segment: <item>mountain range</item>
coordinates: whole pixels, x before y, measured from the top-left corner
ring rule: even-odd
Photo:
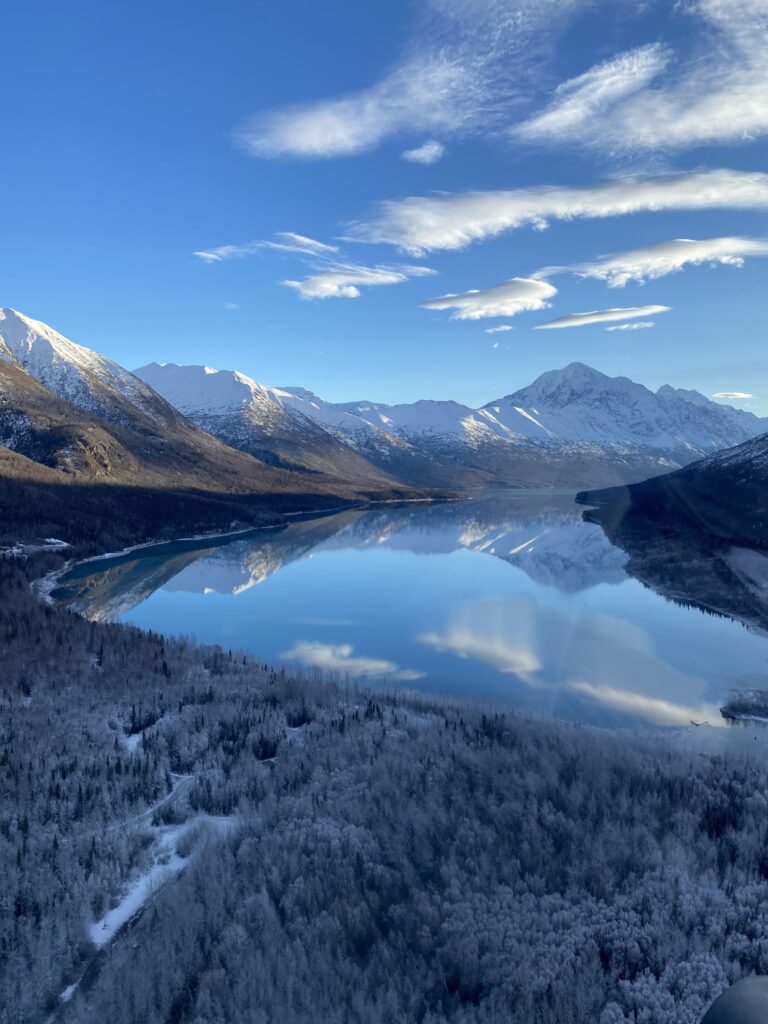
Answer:
[[[233,495],[324,496],[355,500],[414,496],[412,492],[373,467],[355,465],[346,469],[340,461],[313,474],[297,473],[228,445],[201,428],[135,375],[91,349],[72,342],[48,326],[9,308],[0,310],[0,444],[41,469],[52,469],[81,481]],[[26,467],[33,478],[41,475]]]
[[[340,502],[424,498],[441,492],[493,487],[595,488],[634,482],[673,470],[768,432],[768,420],[712,401],[697,392],[664,387],[655,392],[622,376],[613,378],[578,362],[543,374],[532,383],[475,409],[453,401],[424,400],[393,406],[372,401],[328,402],[303,387],[270,387],[236,371],[157,362],[131,372],[92,349],[74,343],[45,324],[10,308],[0,310],[0,450],[3,476],[151,489],[226,500],[268,497],[273,507],[318,507]]]
[[[268,387],[239,372],[153,362],[135,371],[137,376],[205,430],[234,447],[294,468],[326,467],[341,457],[353,466],[352,453],[386,474],[413,485],[467,488],[489,486],[595,486],[636,481],[686,465],[696,459],[768,431],[768,419],[711,401],[697,392],[664,386],[655,392],[624,377],[612,378],[579,362],[541,375],[532,384],[476,409],[451,401],[422,400],[408,404],[390,405],[368,401],[331,403],[302,387]]]

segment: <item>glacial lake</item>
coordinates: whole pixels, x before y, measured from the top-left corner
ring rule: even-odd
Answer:
[[[336,678],[355,678],[375,687],[404,688],[602,725],[689,726],[691,722],[723,725],[718,708],[732,687],[768,687],[768,639],[737,621],[670,600],[627,575],[625,552],[611,544],[599,526],[583,522],[581,509],[569,494],[505,492],[456,503],[356,509],[291,521],[289,525],[225,539],[164,544],[78,565],[62,578],[52,597],[93,619],[117,621],[253,653],[262,660]]]

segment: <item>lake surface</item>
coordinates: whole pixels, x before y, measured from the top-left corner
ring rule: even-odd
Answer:
[[[459,503],[348,510],[230,539],[166,544],[75,566],[54,593],[54,599],[96,619],[128,622],[141,627],[251,652],[266,662],[361,679],[374,686],[401,687],[608,725],[637,724],[684,726],[692,721],[720,725],[719,705],[733,686],[768,686],[768,640],[736,621],[671,602],[626,574],[626,554],[610,543],[599,526],[585,523],[571,495],[507,492]]]

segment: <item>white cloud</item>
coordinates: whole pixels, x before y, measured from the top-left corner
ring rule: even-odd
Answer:
[[[240,258],[254,254],[264,248],[264,243],[260,242],[251,242],[239,245],[224,245],[208,250],[202,250],[196,251],[192,254],[204,262],[209,264],[221,262],[226,260]]]
[[[254,156],[311,159],[348,156],[368,151],[390,138],[405,135],[471,135],[510,120],[512,110],[522,105],[528,82],[538,73],[540,41],[549,42],[555,33],[564,30],[572,14],[590,0],[427,0],[418,6],[417,28],[398,64],[367,88],[339,97],[265,111],[250,119],[235,136],[238,142]]]
[[[688,726],[692,720],[706,721],[713,726],[725,726],[717,704],[705,702],[694,705],[677,703],[661,698],[619,689],[603,684],[596,685],[588,682],[572,682],[568,687],[574,692],[585,695],[602,705],[611,709],[658,725],[669,726]]]
[[[528,140],[558,138],[579,132],[606,108],[639,91],[663,71],[669,60],[669,51],[656,42],[621,54],[596,66],[585,73],[558,86],[550,106],[543,112],[517,126],[512,132],[515,136]]]
[[[768,256],[768,241],[738,237],[721,237],[703,240],[677,239],[614,255],[589,263],[578,264],[571,269],[579,276],[604,280],[611,287],[621,287],[632,281],[640,283],[682,270],[686,265],[719,264],[741,267],[746,256]]]
[[[463,659],[474,659],[489,665],[502,673],[516,675],[523,681],[535,686],[535,678],[542,665],[530,642],[521,641],[499,635],[491,629],[479,634],[473,625],[456,622],[442,634],[434,633],[425,633],[416,637],[416,641],[438,652],[450,654]]]
[[[360,288],[402,283],[412,277],[432,276],[436,272],[428,267],[400,265],[392,267],[382,266],[369,267],[357,265],[329,264],[327,267],[301,280],[285,280],[280,283],[297,290],[302,299],[345,298],[356,298],[360,296]]]
[[[253,155],[266,157],[322,158],[354,155],[373,148],[387,138],[404,132],[454,130],[466,121],[479,102],[478,92],[482,91],[482,84],[476,72],[449,56],[436,53],[411,59],[369,89],[341,98],[285,108],[259,115],[246,124],[236,138]]]
[[[671,307],[657,305],[649,306],[617,308],[571,314],[537,325],[535,329],[552,329],[576,327],[592,324],[626,320],[653,315],[668,311]]]
[[[646,47],[614,58],[559,86],[546,110],[512,129],[517,137],[557,144],[576,143],[614,152],[631,151],[677,150],[700,145],[749,141],[768,134],[768,60],[768,6],[764,0],[694,0],[677,8],[695,18],[687,27],[688,53],[677,52],[664,79],[654,81],[664,67],[665,52],[657,47]]]
[[[223,308],[228,311],[237,311],[240,307],[239,303],[229,302],[223,302]]]
[[[424,673],[416,670],[400,668],[397,664],[389,660],[354,655],[352,644],[331,644],[307,641],[299,641],[289,650],[282,653],[280,657],[286,660],[298,662],[304,666],[330,672],[338,672],[356,678],[377,678],[384,677],[400,681],[412,681],[423,677]]]
[[[406,265],[384,266],[365,266],[345,262],[339,248],[293,232],[279,232],[274,236],[278,241],[259,240],[239,245],[227,245],[194,253],[197,257],[210,264],[244,257],[267,250],[299,256],[314,272],[301,280],[287,279],[279,283],[296,290],[303,299],[329,298],[356,298],[360,296],[360,288],[401,283],[413,277],[431,276],[436,272],[428,267]],[[225,304],[225,308],[238,308],[233,305]]]
[[[605,332],[620,331],[627,331],[647,329],[653,328],[656,324],[652,321],[639,321],[619,324],[605,328]]]
[[[233,259],[243,258],[263,251],[268,250],[318,257],[330,256],[338,253],[338,247],[326,244],[305,236],[291,232],[276,232],[275,237],[281,241],[256,240],[242,244],[229,244],[206,250],[196,251],[192,254],[207,263],[218,263]]]
[[[734,391],[721,391],[713,393],[712,397],[720,399],[739,400],[746,400],[755,397],[753,394],[744,392]]]
[[[424,165],[431,165],[439,161],[446,154],[446,148],[441,142],[430,139],[417,148],[406,150],[402,153],[402,159],[408,162]]]
[[[282,243],[264,243],[272,248],[314,255],[338,253],[338,247],[318,241],[312,238],[292,232],[277,232],[276,237],[282,239]]]
[[[433,250],[454,250],[523,226],[546,227],[549,221],[613,217],[648,211],[725,209],[755,210],[768,208],[768,173],[716,170],[644,179],[624,178],[602,185],[581,188],[548,186],[521,189],[410,197],[383,202],[372,219],[351,225],[348,234],[356,241],[392,244],[414,255]]]
[[[486,334],[493,334],[502,332],[506,332],[510,331],[514,329],[511,325],[506,325],[506,324],[484,329]]]
[[[482,598],[457,607],[443,629],[414,638],[435,651],[486,665],[510,678],[510,693],[514,693],[514,680],[541,691],[551,691],[551,711],[555,711],[563,696],[579,695],[630,717],[667,725],[687,725],[690,720],[707,720],[713,725],[724,724],[717,707],[708,701],[705,679],[682,673],[661,658],[646,630],[621,618],[594,611],[541,603],[526,596]]]
[[[455,310],[451,318],[455,320],[474,320],[491,317],[509,317],[525,311],[534,311],[548,308],[550,304],[548,300],[557,294],[557,289],[545,281],[527,278],[513,278],[496,286],[482,290],[472,290],[459,294],[449,294],[421,303],[422,308],[437,310]]]

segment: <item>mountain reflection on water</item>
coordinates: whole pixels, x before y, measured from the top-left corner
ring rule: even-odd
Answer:
[[[126,621],[167,633],[193,635],[203,641],[251,651],[268,662],[292,664],[334,676],[359,678],[376,685],[401,685],[437,694],[476,699],[603,724],[644,723],[687,726],[691,720],[720,725],[719,705],[731,687],[768,685],[766,640],[730,618],[703,615],[699,609],[670,601],[626,573],[628,555],[596,524],[585,522],[571,495],[504,492],[459,503],[346,510],[227,540],[171,543],[77,566],[62,581],[53,598],[93,619]],[[748,561],[753,575],[760,562]]]

